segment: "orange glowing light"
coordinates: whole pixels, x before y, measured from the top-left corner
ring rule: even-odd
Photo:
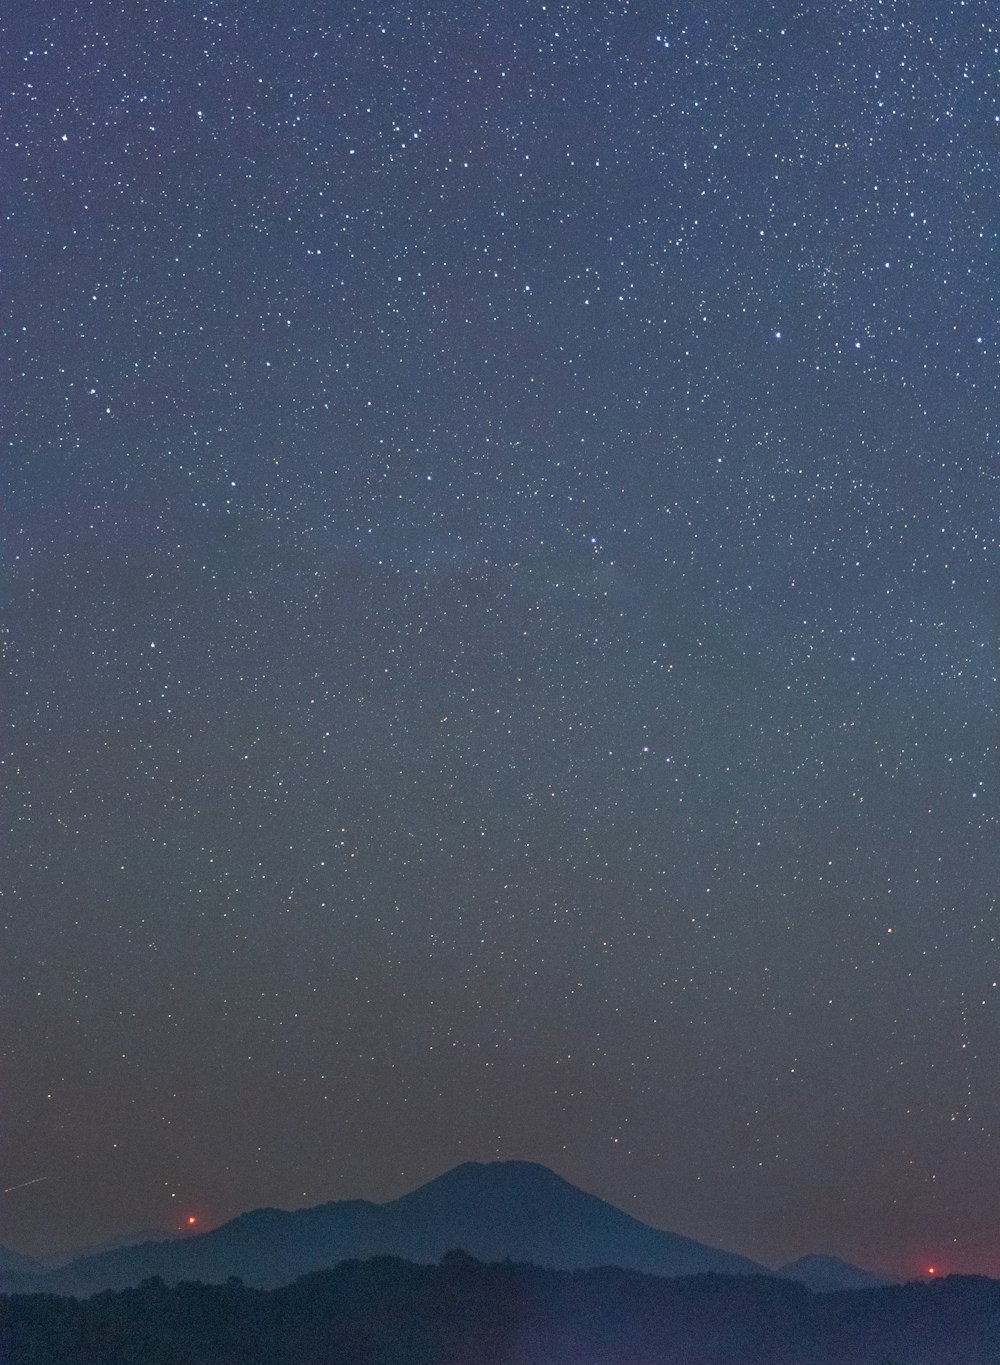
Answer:
[[[197,1217],[193,1215],[189,1215],[186,1220],[186,1224],[190,1227],[196,1225],[197,1221]]]
[[[927,1272],[929,1276],[934,1276],[936,1273],[936,1267],[932,1266],[927,1267]]]

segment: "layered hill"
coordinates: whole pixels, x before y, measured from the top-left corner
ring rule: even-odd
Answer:
[[[53,1365],[135,1365],[137,1361],[257,1365],[370,1365],[534,1365],[600,1361],[604,1365],[945,1365],[996,1365],[1000,1357],[1000,1282],[962,1277],[856,1292],[818,1293],[779,1277],[702,1275],[661,1279],[612,1268],[570,1272],[517,1264],[485,1265],[457,1251],[434,1267],[388,1258],[348,1262],[269,1291],[238,1284],[168,1286],[155,1278],[134,1289],[77,1301],[39,1295],[15,1296],[0,1303],[0,1347],[5,1361]]]

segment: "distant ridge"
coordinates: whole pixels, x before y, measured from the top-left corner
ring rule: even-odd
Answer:
[[[879,1276],[834,1256],[818,1255],[806,1255],[776,1269],[773,1273],[781,1278],[793,1280],[816,1292],[831,1292],[885,1287],[893,1281]]]
[[[42,1269],[40,1264],[21,1254],[0,1246],[0,1276],[12,1275],[28,1275],[36,1273]]]
[[[184,1233],[171,1234],[162,1229],[148,1228],[119,1235],[95,1245],[88,1245],[65,1251],[42,1256],[35,1270],[55,1270],[83,1259],[95,1257],[105,1252],[138,1245],[152,1241],[173,1240]]]
[[[437,1262],[448,1251],[459,1247],[483,1261],[509,1260],[562,1269],[616,1266],[670,1278],[708,1272],[726,1275],[771,1275],[767,1269],[748,1259],[645,1224],[593,1195],[583,1192],[542,1165],[517,1161],[460,1165],[401,1198],[381,1205],[363,1201],[342,1201],[293,1212],[258,1208],[206,1234],[109,1250],[36,1277],[33,1286],[40,1292],[79,1295],[134,1285],[153,1275],[172,1283],[189,1279],[219,1283],[235,1275],[254,1287],[274,1287],[290,1283],[303,1274],[355,1258],[390,1255],[425,1263]],[[9,1287],[0,1267],[0,1291]],[[8,1288],[23,1290],[22,1282]]]

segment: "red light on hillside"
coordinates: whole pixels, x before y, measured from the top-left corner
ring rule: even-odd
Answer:
[[[189,1215],[186,1219],[186,1225],[191,1228],[197,1224],[197,1217],[193,1215]]]
[[[936,1267],[930,1265],[927,1269],[928,1276],[932,1277],[936,1275]]]

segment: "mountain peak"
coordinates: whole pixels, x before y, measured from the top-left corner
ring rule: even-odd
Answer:
[[[464,1188],[472,1187],[478,1189],[516,1186],[520,1188],[575,1189],[569,1182],[541,1163],[525,1160],[512,1159],[487,1162],[468,1161],[451,1168],[418,1188],[414,1193],[447,1187]]]
[[[833,1255],[811,1254],[801,1257],[778,1268],[773,1273],[782,1278],[797,1281],[815,1292],[831,1292],[881,1287],[888,1285],[890,1281]]]
[[[524,1159],[499,1159],[487,1162],[473,1161],[463,1162],[444,1172],[438,1179],[455,1177],[480,1179],[485,1175],[490,1176],[534,1177],[565,1184],[569,1183],[550,1168],[541,1163]]]

